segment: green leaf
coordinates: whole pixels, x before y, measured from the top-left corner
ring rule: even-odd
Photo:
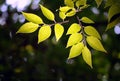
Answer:
[[[71,11],[67,12],[66,15],[68,17],[74,16],[76,13],[76,12],[75,8],[72,8]]]
[[[24,14],[25,19],[26,19],[31,22],[38,24],[43,24],[43,20],[38,16],[34,14],[30,13],[28,13],[22,12],[23,16]]]
[[[55,24],[54,30],[55,32],[55,36],[57,41],[60,39],[64,32],[64,27],[60,24]]]
[[[92,65],[92,59],[90,50],[86,47],[88,46],[85,46],[82,51],[82,56],[85,62],[92,68],[93,68]]]
[[[52,21],[56,20],[55,19],[55,17],[52,11],[51,11],[45,7],[41,5],[40,6],[41,10],[44,16],[48,19]]]
[[[16,33],[31,33],[37,30],[39,26],[40,25],[30,22],[26,22],[28,23],[23,24],[20,28]]]
[[[120,13],[120,9],[119,11],[120,7],[120,3],[115,3],[117,4],[113,4],[110,8],[108,12],[108,21],[110,21],[113,16]]]
[[[108,24],[106,30],[107,32],[107,30],[112,28],[119,23],[120,23],[120,17],[117,18],[113,21]]]
[[[69,6],[70,7],[74,7],[74,2],[71,0],[64,0],[65,5]]]
[[[97,6],[98,8],[101,4],[103,0],[95,0],[97,4]]]
[[[51,34],[51,27],[48,25],[44,25],[39,29],[38,38],[38,43],[39,43],[49,38]]]
[[[85,45],[81,42],[82,43],[79,43],[75,45],[72,46],[70,50],[70,53],[68,59],[70,59],[76,57],[80,55],[84,46]]]
[[[59,12],[59,16],[63,21],[66,17],[65,12]]]
[[[100,41],[100,40],[93,36],[87,36],[86,41],[87,39],[87,42],[93,49],[107,53],[107,52],[104,48],[101,42]]]
[[[96,29],[94,27],[90,26],[86,26],[84,29],[85,33],[88,35],[94,36],[100,39],[101,39],[100,35]]]
[[[76,33],[80,31],[81,30],[81,26],[79,24],[75,23],[73,23],[69,28],[67,32],[67,35],[70,34]]]
[[[79,43],[82,39],[82,35],[79,33],[75,33],[71,35],[70,36],[68,40],[66,48],[67,48],[75,44]]]
[[[82,22],[87,23],[94,23],[94,21],[93,21],[87,17],[82,17],[81,20]]]
[[[87,0],[77,0],[76,3],[76,7],[80,8],[78,7],[85,5],[86,5]]]
[[[120,1],[118,0],[107,0],[106,5],[105,3],[105,8],[113,5],[113,4],[120,3]]]

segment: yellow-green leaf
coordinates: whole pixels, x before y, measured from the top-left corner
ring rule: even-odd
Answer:
[[[89,35],[94,36],[100,39],[101,39],[100,35],[96,29],[94,27],[90,26],[86,26],[84,29],[85,33]]]
[[[86,47],[88,46],[85,46],[82,51],[82,56],[85,62],[92,68],[92,59],[90,50]]]
[[[86,5],[87,0],[78,0],[76,1],[76,5],[79,9],[80,6]]]
[[[38,43],[39,43],[49,38],[51,34],[51,27],[48,25],[44,25],[39,29],[38,38]]]
[[[71,7],[67,6],[62,6],[64,7],[60,7],[59,9],[61,12],[65,12],[65,14],[68,10],[73,9]]]
[[[95,0],[97,5],[98,8],[101,4],[103,0]]]
[[[39,26],[40,25],[30,22],[26,22],[28,23],[23,24],[16,33],[31,33],[37,30]]]
[[[52,21],[56,20],[55,19],[55,17],[52,11],[51,11],[45,7],[41,5],[40,6],[41,10],[44,16],[48,19]]]
[[[107,30],[112,28],[119,23],[120,23],[120,17],[117,18],[113,21],[108,24],[106,30],[107,32]]]
[[[80,31],[81,30],[81,26],[79,24],[75,23],[73,23],[69,28],[67,32],[67,35],[70,34],[76,33]]]
[[[65,12],[61,12],[60,10],[59,15],[59,16],[63,21],[66,17]]]
[[[64,0],[65,5],[69,6],[70,7],[74,7],[74,2],[71,0]]]
[[[64,32],[64,27],[60,24],[55,24],[54,30],[55,32],[55,36],[57,41],[60,39]]]
[[[93,49],[107,53],[107,52],[104,48],[101,42],[100,41],[100,40],[93,36],[87,36],[86,41],[87,39],[87,42]]]
[[[120,3],[115,3],[117,4],[113,4],[110,8],[108,12],[108,21],[110,21],[113,16],[120,13],[120,9],[119,11],[120,7]]]
[[[74,16],[76,13],[76,12],[75,8],[72,8],[71,11],[67,12],[66,15],[68,17]]]
[[[82,39],[82,35],[79,33],[75,33],[71,35],[70,36],[68,40],[66,48],[67,48],[75,44],[79,43]]]
[[[70,59],[76,57],[80,55],[84,46],[85,45],[81,42],[77,44],[72,46],[70,50],[69,56],[68,59]]]
[[[94,23],[94,21],[93,21],[87,17],[82,17],[81,20],[82,22],[87,23]]]
[[[31,22],[38,24],[43,24],[43,20],[38,16],[34,14],[30,13],[28,13],[22,12],[23,16],[24,14],[25,19],[26,19]]]

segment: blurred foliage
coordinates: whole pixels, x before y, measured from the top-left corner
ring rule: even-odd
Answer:
[[[36,32],[31,34],[16,34],[16,32],[21,25],[22,25],[19,21],[15,22],[13,21],[12,17],[15,12],[19,15],[22,13],[16,11],[16,9],[11,10],[9,6],[7,12],[1,12],[0,10],[0,17],[3,14],[7,13],[8,15],[6,19],[6,24],[0,26],[0,81],[119,81],[120,79],[119,74],[120,76],[120,35],[116,35],[114,32],[114,29],[111,29],[106,32],[105,31],[107,24],[107,19],[105,15],[104,16],[106,10],[104,9],[102,5],[98,8],[99,12],[99,14],[95,14],[91,11],[92,7],[96,7],[96,3],[94,1],[90,0],[88,1],[92,6],[87,9],[78,16],[83,16],[83,15],[91,18],[96,22],[94,25],[98,31],[99,31],[102,36],[103,40],[103,44],[107,50],[109,54],[105,54],[101,52],[96,51],[92,51],[93,57],[92,55],[93,61],[93,69],[92,69],[84,62],[82,57],[80,56],[76,58],[71,60],[67,60],[67,59],[69,52],[69,48],[65,50],[67,39],[65,35],[62,38],[57,44],[55,40],[54,36],[49,37],[51,38],[47,40],[46,41],[41,43],[38,46],[37,41],[37,34]],[[50,9],[55,11],[64,2],[61,0],[44,0],[40,2]],[[39,9],[33,10],[29,7],[24,11],[28,12],[32,12],[43,17],[44,18],[42,14],[40,13]],[[66,29],[70,26],[69,24],[65,24]],[[1,4],[5,3],[4,0],[1,0],[0,3]]]

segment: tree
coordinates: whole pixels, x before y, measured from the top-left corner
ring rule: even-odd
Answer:
[[[38,43],[39,43],[45,40],[52,35],[51,37],[51,38],[54,42],[55,45],[57,40],[58,41],[61,38],[61,40],[64,40],[60,37],[63,35],[63,37],[66,38],[67,36],[64,37],[63,32],[65,32],[66,29],[67,35],[69,35],[68,42],[66,47],[68,47],[72,46],[70,50],[70,53],[68,59],[70,59],[77,56],[82,52],[83,58],[87,64],[91,66],[92,68],[91,55],[91,51],[90,53],[91,48],[88,46],[87,48],[86,41],[92,47],[97,50],[100,51],[106,52],[106,51],[103,47],[100,41],[101,39],[101,38],[97,30],[93,27],[94,25],[98,25],[100,23],[96,23],[96,21],[93,25],[93,19],[92,21],[87,15],[89,14],[84,14],[84,13],[89,12],[85,10],[90,10],[89,6],[91,2],[87,2],[87,4],[86,5],[86,0],[73,0],[76,2],[74,2],[71,0],[65,0],[65,2],[64,2],[67,6],[62,5],[57,12],[55,10],[52,11],[46,7],[42,5],[40,5],[42,13],[47,19],[43,18],[45,17],[40,17],[34,14],[24,12],[22,13],[27,20],[30,21],[21,26],[21,28],[16,32],[18,33],[31,33],[35,31],[37,31],[38,27],[41,27],[38,34]],[[106,4],[106,7],[110,6],[109,10],[109,14],[108,19],[109,23],[107,27],[107,30],[119,23],[119,19],[116,18],[116,14],[118,17],[119,13],[118,15],[119,12],[115,10],[114,13],[112,13],[114,9],[116,9],[117,8],[111,5],[114,5],[108,2],[110,1],[115,2],[112,0],[108,0]],[[38,78],[38,80],[55,80],[54,79],[52,75],[50,78],[48,74],[45,74],[40,72],[42,71],[38,72],[40,70],[36,69],[38,73],[41,73],[43,77]],[[26,47],[25,46],[26,51],[30,53],[32,56],[32,54],[35,49],[30,45],[25,45]],[[58,71],[58,77],[60,80],[60,77],[64,76],[63,71],[64,73],[64,69],[60,68],[60,72],[59,69],[59,68],[56,70],[57,69],[52,69],[54,70]],[[54,29],[55,32],[56,42],[54,38],[52,38],[53,35],[51,33],[52,28],[49,26],[52,26],[55,25],[53,29]],[[21,67],[17,68],[15,68],[14,71],[19,73],[22,70],[26,70],[25,69],[23,66],[24,69],[21,69]],[[46,54],[46,56],[44,56],[43,54],[44,59],[42,59],[44,63],[42,64],[47,64],[45,58],[47,58],[47,55],[50,56],[48,55],[50,54]],[[103,0],[96,0],[97,6],[99,7],[102,1]],[[56,14],[59,13],[60,18],[64,20],[62,21],[58,18],[57,17],[57,21],[55,21],[55,17],[59,15]],[[58,63],[53,63],[57,60],[52,60],[54,62],[50,62],[54,64],[49,64],[50,60],[46,60],[49,61],[47,63],[49,65],[53,65]],[[37,67],[40,67],[41,69],[46,71],[47,68],[46,67],[41,68],[41,66],[37,65]],[[109,64],[105,67],[108,68],[110,64],[107,59],[105,64]],[[109,72],[108,71],[104,69],[104,71],[98,70],[98,72],[104,73],[105,71]],[[41,45],[40,43],[40,47],[43,46],[42,48],[44,48],[44,41]],[[65,72],[65,75],[72,76],[74,75],[67,75],[70,73]],[[73,3],[75,3],[76,8],[73,8]],[[70,63],[74,60],[68,60],[68,63]],[[96,51],[94,51],[92,54],[99,53]],[[57,53],[60,51],[58,50],[52,53]],[[92,61],[96,63],[97,60],[95,59]],[[75,70],[67,69],[71,72]],[[47,79],[43,76],[47,76],[49,78]],[[67,22],[69,25],[64,26]],[[74,65],[70,67],[72,67],[75,69],[77,69],[78,68],[74,68]],[[58,44],[59,46],[59,42],[62,45],[61,41],[59,41]],[[49,43],[48,43],[45,48],[48,47]],[[75,80],[79,80],[78,76]],[[92,80],[89,76],[88,80]],[[64,19],[70,16],[71,18]],[[35,57],[36,60],[40,58],[39,56],[39,58]],[[71,80],[68,78],[66,78],[66,80]],[[80,4],[80,2],[81,1],[84,3]],[[81,13],[83,13],[82,15],[78,15]],[[31,57],[31,59],[30,60],[34,62]],[[35,80],[35,76],[31,76],[34,78]],[[76,61],[75,63],[79,62],[80,61]],[[81,75],[80,73],[75,74],[78,75],[76,74]],[[73,20],[71,22],[71,19],[75,19]],[[97,44],[93,44],[96,42],[97,42]],[[115,64],[116,64],[116,62],[112,63]],[[48,67],[51,68],[52,68],[52,66]],[[74,80],[74,78],[70,79],[73,80]],[[29,37],[27,38],[31,38],[33,37]],[[51,57],[51,59],[53,58],[55,57]],[[44,52],[45,51],[41,52],[44,53]],[[80,68],[80,66],[77,67]],[[32,69],[31,67],[30,71]],[[90,73],[86,74],[89,75],[89,74]],[[75,13],[77,12],[78,14]],[[46,24],[47,21],[47,26]],[[65,28],[68,27],[70,28]],[[93,31],[95,32],[90,32]],[[72,40],[75,39],[74,41]],[[62,54],[61,56],[63,57]],[[28,62],[31,63],[33,62]],[[27,30],[26,28],[27,26]],[[29,27],[29,31],[28,29]],[[18,34],[20,35],[22,34]],[[47,40],[46,42],[47,44]],[[39,48],[38,46],[37,48]],[[66,51],[68,51],[67,49]],[[62,53],[61,51],[60,53]],[[67,57],[66,55],[65,57]],[[107,58],[106,56],[105,58]],[[63,66],[59,66],[61,67]],[[85,65],[84,67],[86,67]],[[80,72],[82,72],[81,70]],[[32,74],[34,74],[33,72]],[[25,80],[24,78],[23,80]],[[72,3],[69,3],[70,2]],[[116,3],[117,5],[117,2]],[[54,11],[54,14],[53,12]],[[51,21],[48,21],[49,20]],[[35,28],[32,28],[33,27]],[[77,38],[79,39],[76,39]],[[48,41],[49,42],[49,39]],[[107,76],[106,77],[107,79]]]

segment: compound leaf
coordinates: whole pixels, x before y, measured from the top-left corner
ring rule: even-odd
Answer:
[[[70,50],[70,53],[68,59],[70,59],[76,57],[80,55],[84,46],[85,45],[81,42],[77,44],[72,46]]]
[[[82,35],[79,33],[75,33],[71,35],[70,36],[68,40],[66,48],[78,43],[82,40]]]
[[[86,41],[87,39],[87,42],[93,49],[107,53],[107,52],[104,48],[101,42],[100,41],[100,40],[93,36],[87,36]]]
[[[39,43],[49,38],[51,34],[51,27],[48,25],[44,25],[39,29],[38,36],[38,43]]]
[[[20,28],[16,33],[31,33],[37,30],[39,26],[40,25],[30,22],[26,22],[28,23],[23,24]]]
[[[40,6],[41,10],[44,16],[48,19],[52,21],[56,20],[55,19],[55,17],[52,11],[51,11],[45,7],[41,5]]]
[[[90,26],[86,26],[84,29],[85,33],[89,35],[94,36],[100,39],[101,39],[100,35],[94,27]]]
[[[22,13],[25,18],[26,19],[31,22],[38,24],[43,24],[43,20],[38,16],[34,14],[30,13],[28,13],[22,12]]]
[[[92,59],[90,50],[86,47],[88,46],[85,46],[82,51],[82,56],[85,62],[92,68]]]
[[[64,32],[64,27],[60,24],[55,24],[54,30],[55,32],[55,36],[57,41],[60,39]]]
[[[81,26],[79,24],[75,23],[73,23],[69,28],[67,32],[67,35],[70,34],[76,33],[80,31],[81,30]]]
[[[87,17],[82,17],[81,20],[82,22],[87,23],[94,23],[94,21],[93,21]]]

